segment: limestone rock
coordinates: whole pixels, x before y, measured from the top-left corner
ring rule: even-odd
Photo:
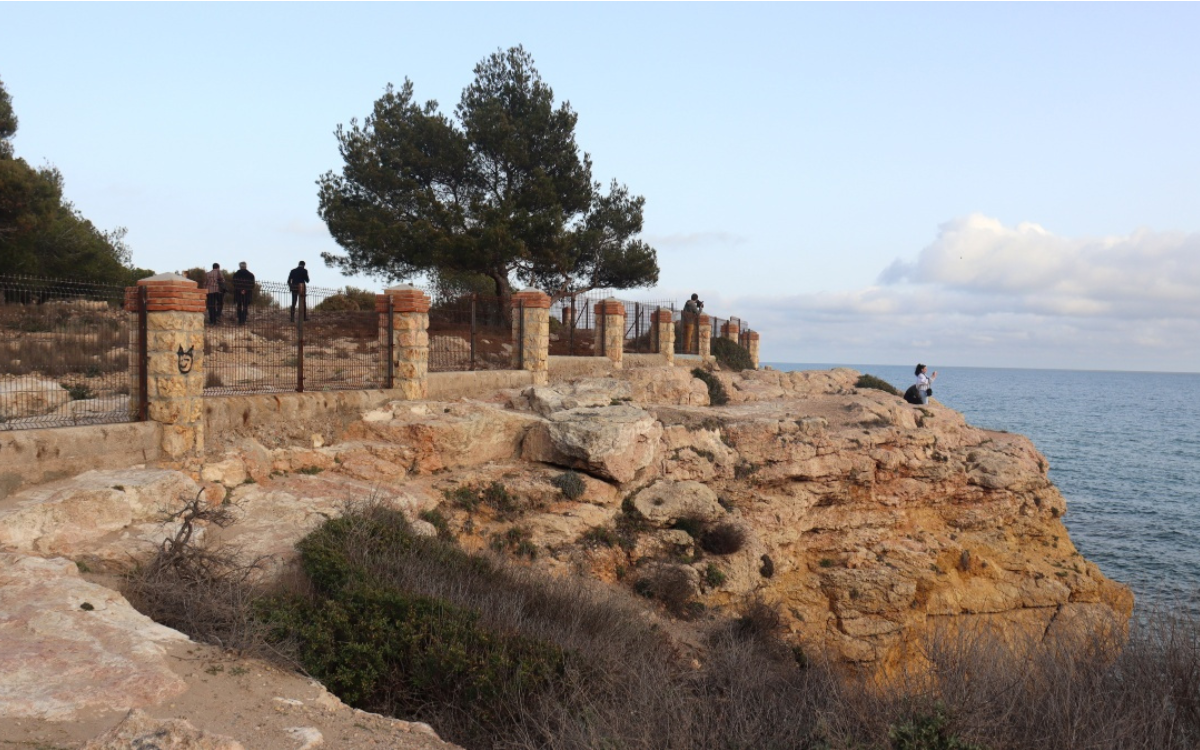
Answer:
[[[652,466],[663,428],[649,413],[635,406],[622,405],[594,408],[579,408],[554,413],[548,420],[533,425],[523,447],[524,458],[578,469],[622,483],[630,482]]]
[[[26,489],[0,502],[0,545],[27,552],[76,557],[87,554],[128,559],[128,553],[122,553],[120,544],[114,549],[103,551],[107,537],[131,530],[136,537],[149,528],[160,527],[168,515],[197,494],[199,486],[183,473],[160,469],[131,469],[125,470],[87,471],[73,478]]]
[[[511,459],[519,455],[521,444],[526,432],[538,419],[531,415],[507,411],[490,404],[466,401],[438,405],[439,409],[430,409],[425,413],[403,413],[397,410],[391,420],[361,421],[350,425],[345,434],[347,439],[403,445],[413,452],[413,462],[408,471],[425,474],[447,469],[478,465]]]
[[[695,518],[706,522],[716,520],[726,513],[719,503],[715,492],[706,485],[693,481],[679,482],[664,480],[656,483],[634,495],[633,504],[641,515],[656,526],[668,526],[680,518]]]
[[[178,719],[156,719],[139,710],[133,709],[122,722],[108,732],[84,745],[84,750],[128,750],[135,748],[170,750],[244,750],[243,745],[229,737],[207,733],[197,729],[186,720]],[[312,744],[305,744],[304,747],[317,747]]]
[[[39,416],[52,412],[70,400],[70,393],[57,382],[33,377],[24,377],[19,379],[0,381],[0,414],[9,419]]]
[[[185,635],[157,624],[134,610],[116,591],[82,580],[75,564],[62,558],[45,559],[0,552],[0,707],[0,717],[53,719],[66,722],[91,709],[117,710],[154,705],[182,692],[187,685],[169,668],[164,644],[188,641]]]

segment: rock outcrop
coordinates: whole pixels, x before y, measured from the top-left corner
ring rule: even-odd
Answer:
[[[5,551],[0,649],[0,717],[67,718],[87,702],[69,691],[71,664],[62,664],[65,683],[33,666],[46,653],[72,654],[84,670],[105,651],[132,682],[106,684],[108,709],[148,708],[167,701],[180,685],[154,666],[156,648],[179,635],[137,619],[118,596],[80,579],[75,564],[113,566],[146,556],[172,531],[166,516],[203,490],[211,502],[233,502],[241,521],[228,529],[208,529],[208,540],[268,557],[276,573],[291,564],[297,539],[350,504],[370,498],[400,509],[427,534],[432,510],[467,549],[500,548],[497,539],[522,538],[521,560],[559,575],[584,574],[617,585],[631,585],[658,570],[673,569],[707,609],[735,611],[754,598],[777,604],[796,645],[880,670],[915,657],[921,637],[937,628],[985,625],[1005,632],[1046,633],[1078,623],[1127,622],[1133,596],[1077,553],[1061,521],[1067,505],[1048,477],[1046,460],[1025,437],[971,427],[961,414],[940,405],[914,406],[884,392],[857,388],[854,371],[717,373],[731,399],[725,407],[709,407],[707,387],[682,368],[645,368],[606,378],[502,392],[489,399],[438,403],[396,402],[364,414],[332,441],[268,448],[247,437],[209,460],[195,476],[153,469],[90,473],[18,493],[0,502],[0,549]],[[24,605],[44,576],[54,574],[57,604]],[[461,491],[498,487],[505,506],[455,500]],[[112,634],[62,637],[119,611]],[[197,730],[247,741],[222,727],[194,723]],[[36,673],[45,681],[35,689],[27,680]]]

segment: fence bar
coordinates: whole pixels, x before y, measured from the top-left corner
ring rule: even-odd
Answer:
[[[387,305],[387,320],[386,324],[387,336],[386,348],[387,354],[386,377],[386,389],[393,389],[395,386],[395,344],[394,299],[392,295],[386,295]]]
[[[476,368],[476,348],[477,326],[477,303],[478,293],[472,293],[470,304],[470,352],[469,369],[473,372]]]
[[[138,288],[138,342],[136,356],[140,364],[138,368],[138,421],[147,421],[149,412],[148,377],[149,358],[148,349],[148,289],[144,284]]]
[[[297,379],[296,392],[304,392],[304,364],[305,360],[304,351],[305,347],[304,330],[304,321],[307,317],[306,290],[306,285],[299,285],[299,300],[301,312],[296,321],[297,349]]]

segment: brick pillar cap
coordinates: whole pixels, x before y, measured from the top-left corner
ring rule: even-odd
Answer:
[[[745,333],[747,337],[752,340],[759,340],[760,336],[758,332],[750,330]]]
[[[174,273],[167,272],[141,279],[137,281],[137,285],[158,284],[177,284],[181,283],[194,284],[199,288],[199,284],[184,276]]]
[[[385,292],[392,292],[425,291],[411,284],[401,284],[386,288]]]

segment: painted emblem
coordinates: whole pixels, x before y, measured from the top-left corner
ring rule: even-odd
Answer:
[[[177,352],[178,362],[178,369],[181,374],[189,374],[192,369],[194,356],[194,346],[185,351],[180,344]]]

